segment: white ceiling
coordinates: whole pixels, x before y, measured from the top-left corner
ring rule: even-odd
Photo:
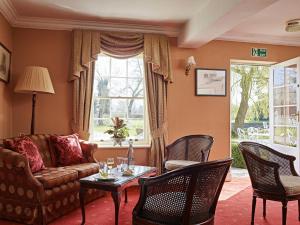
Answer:
[[[222,35],[218,38],[224,39],[228,39],[244,41],[264,42],[276,44],[280,44],[282,42],[287,42],[291,45],[296,45],[300,46],[300,32],[285,32],[285,25],[286,21],[293,19],[300,18],[300,0],[282,0],[277,2],[276,2],[270,6],[254,15],[243,22]]]
[[[68,30],[76,28],[97,29],[111,31],[124,31],[158,33],[163,33],[171,36],[175,36],[179,37],[178,45],[182,47],[198,47],[214,39],[278,44],[300,46],[300,32],[290,33],[284,31],[285,22],[290,19],[300,18],[300,0],[0,0],[0,11],[13,26],[18,27],[26,27],[44,29],[66,29]]]
[[[23,16],[38,17],[46,17],[66,19],[79,19],[83,20],[96,19],[113,19],[130,20],[152,22],[159,22],[182,23],[186,21],[194,14],[203,8],[211,0],[87,0],[11,0],[19,15]]]

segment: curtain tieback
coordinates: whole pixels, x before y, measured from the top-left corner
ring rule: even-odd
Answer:
[[[167,124],[165,121],[162,126],[163,127],[160,127],[151,131],[151,135],[153,139],[154,139],[164,136],[167,131]]]

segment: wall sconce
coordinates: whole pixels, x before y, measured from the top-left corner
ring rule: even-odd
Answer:
[[[186,66],[185,70],[185,74],[186,76],[190,74],[189,73],[191,69],[191,68],[193,65],[197,65],[196,64],[194,57],[195,56],[191,56],[189,57],[188,57]]]

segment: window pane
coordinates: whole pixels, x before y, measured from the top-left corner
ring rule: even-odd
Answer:
[[[126,81],[128,79],[124,78],[111,78],[111,83],[109,92],[109,96],[112,97],[125,97],[127,96]]]
[[[132,99],[128,100],[128,117],[131,118],[143,118],[144,116],[144,100],[142,99]]]
[[[144,85],[143,80],[142,78],[138,78],[136,79],[128,79],[128,96],[131,97],[143,97],[144,95]]]
[[[95,67],[95,76],[109,76],[110,74],[110,57],[106,56],[99,56],[96,62]]]
[[[110,135],[104,133],[106,130],[110,128],[111,123],[112,123],[110,118],[106,119],[94,119],[94,121],[93,128],[94,126],[93,138],[96,140],[108,140],[110,139]]]
[[[127,64],[126,59],[119,59],[111,58],[111,76],[114,77],[126,77],[127,69]]]
[[[142,77],[144,72],[144,70],[143,59],[139,57],[140,58],[132,58],[128,59],[128,77]]]
[[[95,99],[94,102],[94,117],[95,119],[106,118],[110,118],[110,99]]]
[[[127,124],[129,128],[129,130],[130,138],[135,139],[140,139],[138,140],[144,139],[144,119],[128,119]]]
[[[111,99],[111,117],[116,117],[127,118],[127,100],[125,99]]]
[[[127,59],[117,59],[104,55],[105,56],[100,55],[96,63],[94,80],[93,101],[93,118],[91,127],[93,127],[92,138],[97,141],[103,141],[110,142],[110,135],[104,133],[112,124],[111,118],[115,117],[119,117],[124,120],[128,127],[130,135],[130,137],[128,138],[137,139],[141,141],[145,140],[145,129],[145,121],[144,108],[145,104],[144,93],[144,66],[143,57],[140,56]]]
[[[109,78],[107,77],[102,77],[98,76],[100,77],[95,77],[94,82],[94,93],[93,93],[95,97],[108,97],[110,88],[109,85]]]

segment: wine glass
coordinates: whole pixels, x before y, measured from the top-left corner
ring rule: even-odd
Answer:
[[[99,167],[99,171],[100,177],[107,177],[108,173],[107,168],[107,166],[105,162],[99,161],[101,162],[98,162]]]
[[[111,170],[113,168],[114,162],[114,158],[107,158],[107,165],[109,170]]]

